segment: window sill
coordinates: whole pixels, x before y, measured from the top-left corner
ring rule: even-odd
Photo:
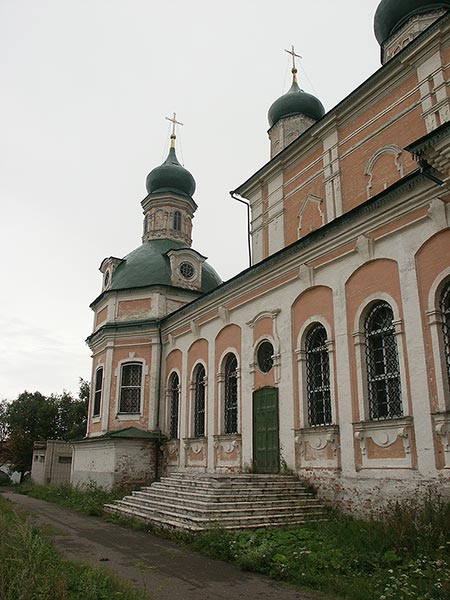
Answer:
[[[410,416],[402,416],[404,417],[399,417],[376,420],[372,420],[362,421],[357,423],[353,423],[354,431],[357,432],[369,432],[373,430],[387,429],[398,428],[410,427],[413,423],[413,418]]]
[[[142,413],[118,413],[116,416],[116,420],[121,421],[139,421],[142,417]]]

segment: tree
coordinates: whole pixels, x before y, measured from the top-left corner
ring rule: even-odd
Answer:
[[[53,439],[69,440],[83,438],[86,432],[86,426],[89,397],[89,383],[80,378],[80,388],[78,398],[73,398],[67,391],[59,395],[44,396],[39,392],[30,393],[26,391],[19,395],[17,399],[10,403],[4,401],[0,403],[0,462],[7,463],[22,474],[31,468],[34,441]]]

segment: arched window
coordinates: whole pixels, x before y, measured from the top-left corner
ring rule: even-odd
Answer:
[[[103,367],[99,367],[96,372],[95,377],[94,389],[93,412],[93,417],[98,417],[100,414],[101,400],[102,394],[103,372]]]
[[[141,395],[142,373],[142,363],[126,363],[122,365],[121,372],[119,411],[121,413],[140,413]]]
[[[226,356],[225,363],[224,399],[224,434],[234,434],[238,432],[238,393],[237,370],[237,360],[234,354],[231,353]]]
[[[365,334],[369,414],[369,418],[373,420],[399,417],[403,415],[400,375],[398,352],[393,321],[393,312],[391,306],[386,302],[378,302],[370,311],[365,322]]]
[[[203,365],[198,365],[195,371],[194,378],[194,437],[204,437],[205,433],[205,370]]]
[[[446,364],[446,370],[449,384],[450,386],[450,281],[444,288],[442,292],[440,303],[440,308],[442,316],[442,329],[443,335],[444,349]]]
[[[327,344],[327,334],[325,328],[319,322],[309,330],[305,342],[306,364],[306,378],[307,396],[308,422],[309,426],[328,425],[332,423],[330,385],[330,371],[329,356]]]
[[[179,378],[178,374],[174,372],[170,377],[169,382],[169,392],[170,412],[169,433],[171,439],[178,439],[178,424],[179,402],[179,393],[180,389],[179,382]]]
[[[173,230],[177,231],[181,231],[182,225],[182,216],[180,211],[175,211],[173,215]]]

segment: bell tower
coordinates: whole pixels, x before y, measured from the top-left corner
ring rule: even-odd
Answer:
[[[192,243],[192,220],[197,206],[192,197],[196,186],[195,181],[191,173],[180,164],[176,155],[176,125],[184,125],[176,119],[176,113],[171,118],[165,118],[172,122],[172,132],[170,138],[170,146],[169,153],[164,163],[151,171],[147,177],[146,184],[148,196],[141,202],[144,214],[144,222],[142,242],[160,239],[169,239],[180,242],[189,247]]]

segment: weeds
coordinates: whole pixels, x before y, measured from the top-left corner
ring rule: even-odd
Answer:
[[[121,498],[130,493],[132,488],[120,486],[117,486],[109,492],[93,483],[82,486],[72,486],[68,484],[57,486],[45,486],[33,484],[26,484],[19,487],[18,491],[23,494],[30,495],[36,498],[55,503],[78,511],[91,516],[102,516],[104,513],[103,505]]]
[[[12,509],[8,502],[0,497],[0,599],[5,600],[77,600],[81,597],[85,600],[108,600],[112,598],[119,600],[142,600],[149,597],[133,589],[129,585],[98,569],[63,561],[50,544]]]
[[[161,535],[209,556],[235,563],[242,569],[266,574],[273,578],[354,600],[450,600],[450,503],[431,493],[424,499],[391,504],[383,514],[373,515],[367,522],[334,513],[326,522],[316,523],[311,522],[300,528],[233,532],[228,532],[218,527],[200,534],[155,529],[150,525],[137,520],[132,527]],[[34,485],[29,493],[36,497],[55,502],[92,514],[102,514],[104,504],[126,494],[128,490],[118,489],[108,493],[94,486],[86,488],[48,488]],[[115,517],[108,517],[124,524],[126,520]]]
[[[297,529],[278,529],[232,533],[217,529],[196,536],[189,542],[197,551],[233,562],[243,569],[267,574],[273,578],[355,600],[450,600],[450,504],[430,496],[421,502],[408,501],[403,505],[392,505],[381,518],[362,521],[340,515],[334,515],[326,522],[309,524]]]

